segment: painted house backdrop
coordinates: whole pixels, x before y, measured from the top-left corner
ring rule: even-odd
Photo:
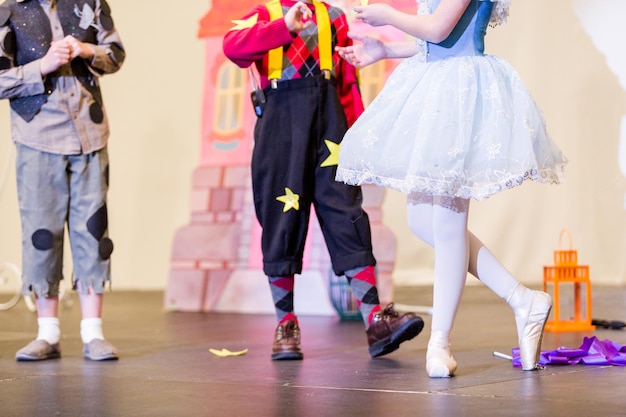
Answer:
[[[256,118],[250,100],[251,84],[247,70],[239,68],[228,60],[222,52],[222,37],[233,25],[232,20],[238,19],[258,3],[254,0],[213,0],[213,6],[201,20],[198,36],[205,40],[205,72],[200,144],[200,162],[193,172],[189,223],[178,230],[174,237],[170,271],[164,299],[166,309],[181,311],[213,311],[272,312],[273,308],[262,269],[262,257],[260,247],[260,229],[254,213],[249,165],[253,146],[253,130]],[[305,252],[303,276],[296,280],[296,308],[300,314],[313,313],[333,313],[328,297],[329,283],[340,279],[333,275],[326,246],[316,218],[312,216]],[[364,190],[364,208],[369,214],[372,225],[374,252],[378,262],[379,289],[382,302],[392,301],[392,275],[396,253],[396,240],[392,232],[382,224],[381,208],[385,189],[368,185]],[[377,93],[397,62],[385,61],[361,70],[361,89],[366,106]],[[351,9],[357,2],[348,1],[344,3],[331,2],[346,11],[353,31],[377,36],[384,40],[401,40],[405,35],[390,28],[374,28],[354,21]],[[396,8],[415,13],[416,5],[414,0],[392,1]],[[306,298],[297,297],[305,292]]]

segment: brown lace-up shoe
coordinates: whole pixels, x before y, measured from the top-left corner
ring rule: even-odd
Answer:
[[[366,331],[368,339],[370,357],[379,357],[390,353],[396,350],[402,342],[410,340],[419,334],[423,328],[424,324],[422,318],[411,312],[400,315],[393,309],[393,303],[389,303],[385,309],[375,313],[372,323]]]
[[[275,337],[272,350],[272,360],[303,360],[303,355],[300,349],[300,330],[296,320],[288,320],[278,325],[275,332]]]

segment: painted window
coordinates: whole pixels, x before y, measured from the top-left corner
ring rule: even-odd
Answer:
[[[214,131],[217,133],[226,134],[231,133],[241,128],[243,120],[243,109],[245,94],[245,89],[244,85],[245,77],[245,71],[230,62],[225,62],[218,70],[215,101],[216,105],[214,113]]]

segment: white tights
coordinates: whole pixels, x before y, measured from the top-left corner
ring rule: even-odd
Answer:
[[[442,205],[428,203],[408,204],[407,209],[408,225],[415,235],[435,249],[432,330],[429,351],[442,350],[449,353],[449,337],[460,302],[468,271],[507,302],[514,310],[521,305],[526,305],[533,293],[518,282],[501,264],[476,236],[468,230],[469,200],[457,199]],[[455,371],[448,366],[450,373]],[[518,327],[525,323],[519,322]]]
[[[432,330],[450,333],[464,287],[468,268],[469,256],[469,249],[467,225],[468,213],[454,211],[437,205],[425,204],[413,205],[409,204],[407,210],[409,227],[415,235],[428,244],[436,249],[434,255],[434,278]]]
[[[465,282],[466,271],[476,277],[499,296],[509,303],[516,289],[520,284],[479,239],[467,229],[468,211],[458,212],[438,205],[426,204],[408,204],[407,209],[408,225],[412,232],[423,241],[435,249],[435,271],[433,303],[433,329],[438,330],[450,331]]]

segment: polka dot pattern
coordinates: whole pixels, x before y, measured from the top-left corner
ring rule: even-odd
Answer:
[[[6,57],[2,57],[4,56],[0,57],[0,70],[5,70],[11,68],[11,61]]]
[[[112,240],[107,237],[102,238],[99,243],[98,251],[100,258],[104,260],[108,260],[110,257],[112,253],[114,248]]]
[[[108,227],[108,220],[107,209],[106,205],[104,205],[99,209],[91,216],[87,222],[87,229],[92,236],[98,241],[100,241],[104,235]]]
[[[31,240],[34,247],[39,250],[49,250],[53,248],[54,241],[54,237],[51,231],[44,229],[39,229],[32,234]]]
[[[89,112],[91,120],[95,123],[98,124],[102,123],[104,119],[104,114],[102,108],[99,104],[94,102],[90,105]]]

